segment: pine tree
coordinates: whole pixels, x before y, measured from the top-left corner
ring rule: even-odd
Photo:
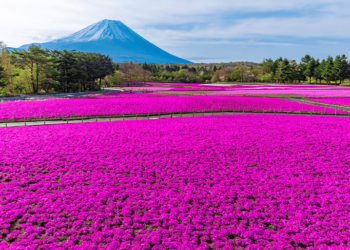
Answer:
[[[338,79],[341,80],[341,67],[342,61],[340,56],[336,56],[336,57],[333,64],[332,72],[334,80],[335,80],[335,84],[337,84],[337,81]]]
[[[314,58],[311,58],[309,61],[305,70],[304,73],[305,76],[309,77],[309,82],[311,85],[311,78],[314,77],[314,71],[316,67],[316,62]]]
[[[323,69],[324,67],[325,61],[323,60],[321,64],[319,61],[319,59],[317,59],[315,63],[314,75],[316,82],[317,85],[317,80],[319,79],[321,84],[321,82]]]
[[[341,60],[341,65],[340,69],[341,67],[340,78],[340,83],[341,85],[342,81],[348,78],[350,78],[350,66],[348,62],[347,61],[347,57],[344,55],[342,55]]]
[[[328,85],[329,84],[333,77],[333,58],[329,56],[330,57],[328,57],[323,70],[322,73],[322,79],[323,77],[326,81]]]
[[[301,62],[307,65],[309,64],[312,59],[310,55],[308,55],[308,54],[304,56],[301,60]]]

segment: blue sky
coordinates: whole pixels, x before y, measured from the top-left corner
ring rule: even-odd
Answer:
[[[263,57],[275,59],[280,56],[299,61],[301,57],[308,53],[317,58],[325,58],[330,55],[347,54],[350,58],[350,33],[348,28],[350,21],[350,1],[338,0],[292,0],[288,1],[268,0],[254,0],[236,1],[218,0],[214,1],[200,0],[179,0],[175,1],[145,0],[122,1],[118,0],[63,0],[59,1],[29,0],[13,0],[1,3],[0,28],[0,40],[4,41],[8,46],[15,47],[34,42],[45,42],[68,35],[102,19],[119,20],[150,41],[165,50],[177,56],[196,62],[262,61]]]

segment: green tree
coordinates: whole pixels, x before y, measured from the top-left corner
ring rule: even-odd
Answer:
[[[340,84],[346,79],[350,78],[350,66],[348,62],[347,61],[347,57],[344,55],[342,55],[341,60],[341,71],[339,75],[340,83]]]
[[[322,74],[322,78],[326,80],[327,84],[329,84],[333,77],[333,58],[329,56],[330,57],[328,57],[323,69]]]
[[[283,60],[281,56],[280,58],[276,59],[271,66],[271,73],[272,71],[275,76],[276,72],[276,71],[279,66],[280,62],[284,61]]]
[[[314,78],[314,73],[316,66],[316,62],[314,58],[312,57],[309,61],[309,63],[308,63],[304,72],[304,75],[307,77],[309,77],[309,82],[311,85],[311,80],[313,76]]]
[[[304,56],[301,60],[302,63],[306,65],[308,65],[312,59],[312,57],[308,54]]]
[[[273,72],[269,72],[271,73],[267,73],[260,77],[260,81],[265,82],[272,82],[274,78]]]
[[[5,75],[5,70],[3,66],[2,68],[2,64],[4,51],[6,49],[6,45],[1,41],[0,42],[0,89],[1,87],[0,91],[6,86]]]
[[[243,77],[247,70],[247,68],[243,66],[238,66],[234,68],[234,73],[238,75],[239,77],[238,76],[239,81],[243,82]]]
[[[33,45],[29,47],[28,51],[17,51],[15,50],[12,54],[18,58],[19,62],[23,64],[30,69],[31,75],[31,82],[32,88],[34,93],[37,94],[39,90],[39,76],[41,72],[49,72],[53,70],[54,59],[51,56],[51,54],[49,50],[43,49],[39,46]]]
[[[178,76],[178,77],[182,78],[185,77],[185,73],[183,69],[181,69],[180,71],[179,69]]]
[[[264,60],[266,59],[264,59],[262,63],[259,64],[259,67],[262,71],[262,75],[265,75],[267,73],[268,75],[271,71],[271,68],[273,64],[273,60],[271,59]]]
[[[325,61],[323,60],[320,64],[319,59],[317,59],[315,63],[314,76],[316,83],[317,85],[317,80],[320,80],[320,84],[322,80],[322,73],[325,65]]]
[[[87,53],[63,50],[65,51],[54,51],[54,55],[56,59],[57,64],[55,67],[58,73],[54,77],[58,84],[54,85],[57,92],[70,92],[92,90],[96,90],[101,89],[102,81],[107,75],[111,75],[120,66],[113,63],[110,57],[94,53]],[[137,65],[141,68],[141,66]]]
[[[295,61],[291,61],[291,63],[288,59],[284,59],[284,60],[280,62],[277,69],[276,68],[275,78],[276,80],[284,83],[287,82],[293,82],[295,78],[296,72],[296,65]]]
[[[332,74],[335,81],[335,84],[337,84],[337,81],[340,80],[341,80],[342,63],[342,60],[340,56],[338,54],[335,59],[333,63]]]
[[[0,92],[2,91],[5,86],[6,88],[7,83],[6,85],[5,77],[6,79],[4,69],[0,64]]]

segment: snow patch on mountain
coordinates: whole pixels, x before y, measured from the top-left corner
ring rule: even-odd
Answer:
[[[110,40],[115,39],[127,42],[130,41],[141,40],[145,40],[140,36],[121,22],[112,20],[103,20],[99,22],[89,26],[73,34],[61,39],[57,39],[51,42],[86,42],[99,40],[106,39]]]
[[[84,52],[99,53],[110,56],[115,62],[134,61],[141,63],[169,64],[173,63],[182,64],[184,63],[189,64],[193,63],[186,60],[172,55],[156,46],[145,39],[132,30],[120,21],[108,20],[106,19],[89,26],[66,37],[54,40],[50,42],[42,43],[35,43],[43,48],[54,50],[74,50]],[[20,46],[20,49],[28,49],[31,44]]]

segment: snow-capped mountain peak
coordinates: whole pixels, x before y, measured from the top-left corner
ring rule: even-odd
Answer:
[[[191,63],[191,62],[170,54],[151,43],[136,33],[120,21],[108,20],[105,19],[89,26],[66,37],[49,42],[37,44],[44,48],[52,50],[73,50],[83,52],[87,52],[98,53],[108,55],[116,62],[132,61],[141,63],[145,62],[150,63],[162,64],[171,63]],[[20,47],[20,48],[25,50],[29,48],[31,44],[27,44]]]
[[[107,39],[112,40],[117,39],[115,40],[133,41],[138,40],[143,38],[136,33],[121,22],[120,21],[110,20],[106,19],[91,25],[83,29],[64,38],[51,41],[54,42],[86,42]]]

